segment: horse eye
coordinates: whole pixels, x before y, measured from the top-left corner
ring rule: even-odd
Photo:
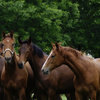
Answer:
[[[4,46],[4,44],[1,45]]]
[[[12,46],[15,46],[15,44],[12,44]]]
[[[54,58],[55,56],[56,55],[52,55],[51,58]]]
[[[29,51],[26,51],[26,53],[29,53]]]
[[[3,55],[3,52],[0,54]]]

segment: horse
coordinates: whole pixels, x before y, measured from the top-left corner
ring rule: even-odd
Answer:
[[[0,42],[0,100],[5,100],[4,95],[3,87],[1,83],[1,76],[2,70],[4,66],[4,58],[2,56],[2,44]]]
[[[90,60],[90,57],[84,56],[83,53],[79,52],[79,51],[74,49],[70,47],[64,47],[62,46],[58,43],[52,43],[52,46],[53,48],[50,53],[47,59],[41,69],[44,74],[49,74],[50,72],[51,71],[56,68],[63,64],[69,65],[68,66],[74,73],[75,74],[73,82],[74,82],[75,92],[75,94],[76,100],[82,100],[82,99],[84,96],[85,95],[89,97],[90,99],[91,100],[100,100],[100,58],[96,59],[92,59],[92,57]]]
[[[23,69],[19,69],[17,65],[17,60],[18,62],[19,58],[15,52],[14,47],[14,45],[15,39],[12,31],[6,35],[4,31],[2,33],[2,41],[3,51],[4,61],[5,63],[1,75],[1,82],[3,86],[5,95],[6,95],[6,100],[31,100],[31,91],[33,90],[33,83],[34,77],[33,72],[29,64],[27,63],[29,62],[26,63],[24,68]],[[28,76],[30,75],[31,77]],[[31,82],[30,80],[31,78]],[[30,81],[30,85],[29,83]],[[32,87],[30,87],[31,85]]]
[[[47,58],[48,56],[42,51],[43,50],[31,42],[31,38],[30,38],[26,40],[24,40],[24,41],[19,38],[18,39],[20,45],[21,45],[19,49],[19,57],[18,66],[19,68],[23,68],[25,63],[27,62],[25,61],[29,61],[30,64],[33,70],[36,84],[37,88],[38,94],[42,96],[41,97],[40,100],[56,100],[56,94],[69,93],[70,93],[71,97],[74,97],[72,98],[71,99],[71,100],[75,100],[74,93],[74,86],[73,81],[74,75],[73,73],[68,66],[63,65],[58,68],[57,68],[54,70],[48,75],[44,75],[41,70],[43,64]],[[46,97],[42,99],[41,99],[43,95],[44,96]],[[86,98],[84,97],[85,99],[83,100],[86,100]],[[69,98],[68,100],[70,100]]]

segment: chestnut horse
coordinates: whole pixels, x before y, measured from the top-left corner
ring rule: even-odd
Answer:
[[[31,88],[29,85],[28,85],[31,78],[32,77],[32,80],[33,80],[34,80],[34,76],[32,76],[31,76],[29,80],[28,78],[28,76],[29,78],[28,73],[31,72],[30,75],[34,74],[33,73],[29,64],[27,63],[26,63],[24,68],[23,69],[19,69],[17,65],[17,62],[19,58],[16,54],[14,50],[14,44],[15,40],[13,34],[13,32],[12,31],[6,35],[4,31],[3,32],[2,34],[3,38],[2,42],[3,48],[3,54],[5,61],[5,66],[3,68],[1,76],[1,82],[4,88],[4,93],[5,93],[7,98],[5,99],[8,100],[12,100],[12,99],[16,100],[14,99],[18,100],[19,97],[19,100],[31,100],[31,93],[30,93],[33,88],[32,86]],[[31,86],[34,84],[32,84],[33,82],[34,81],[31,81]],[[29,90],[29,86],[30,88]]]
[[[23,67],[26,62],[26,61],[30,61],[29,62],[33,70],[35,78],[35,80],[38,92],[40,92],[37,94],[46,96],[46,99],[45,98],[41,99],[42,97],[39,99],[42,100],[56,100],[56,94],[67,93],[74,93],[73,79],[74,75],[70,69],[69,70],[68,66],[62,65],[61,67],[57,68],[54,70],[48,75],[46,75],[42,74],[41,69],[42,66],[48,56],[38,47],[35,44],[31,43],[31,38],[27,39],[29,40],[22,41],[19,37],[18,40],[21,45],[20,49],[19,50],[19,54],[20,58],[19,56],[18,66],[19,68],[23,68]],[[75,100],[74,98],[70,100]],[[86,100],[86,98],[84,97],[85,99],[83,100]],[[72,95],[71,97],[73,97]]]
[[[75,75],[74,78],[75,94],[76,100],[82,100],[82,99],[84,95],[88,95],[90,99],[91,100],[100,100],[100,59],[90,59],[90,58],[85,56],[80,52],[70,47],[64,47],[60,45],[57,43],[54,44],[52,43],[53,48],[50,53],[49,56],[45,62],[42,68],[42,72],[45,74],[49,74],[50,71],[58,67],[63,64],[69,65],[67,66],[73,71]],[[96,95],[97,93],[97,97],[96,99]]]

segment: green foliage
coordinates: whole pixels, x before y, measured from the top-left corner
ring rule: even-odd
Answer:
[[[100,13],[100,1],[98,0],[87,0],[86,2],[83,0],[57,0],[0,0],[0,31],[2,32],[3,30],[7,33],[13,30],[16,41],[16,45],[15,49],[17,53],[20,45],[19,45],[17,40],[18,36],[20,36],[22,40],[30,38],[28,37],[31,36],[33,42],[41,48],[42,48],[44,52],[49,53],[52,47],[51,46],[51,42],[61,42],[63,46],[71,45],[73,48],[77,48],[77,47],[80,43],[82,47],[82,50],[84,50],[92,54],[96,57],[99,57],[100,55],[100,48],[99,44],[100,44],[99,38],[100,34],[100,17],[99,19]],[[0,34],[0,38],[2,35],[3,34]]]

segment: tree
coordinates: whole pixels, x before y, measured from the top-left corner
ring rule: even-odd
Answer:
[[[0,0],[0,30],[2,33],[3,29],[7,33],[13,30],[15,37],[16,41],[16,45],[15,50],[16,48],[16,52],[18,52],[19,45],[17,39],[19,35],[23,40],[29,38],[30,35],[31,37],[33,42],[41,48],[48,54],[51,49],[51,42],[61,42],[63,46],[67,46],[70,45],[74,47],[72,48],[76,48],[80,43],[82,47],[82,49],[94,55],[94,57],[99,57],[100,55],[100,48],[99,44],[100,44],[99,40],[100,28],[99,29],[100,23],[100,17],[99,19],[100,13],[100,4],[99,0],[87,0],[86,2],[83,0],[69,0],[71,1],[65,0],[33,0],[35,1],[29,0],[8,0],[10,1],[4,0]],[[1,33],[0,36],[1,38]]]

